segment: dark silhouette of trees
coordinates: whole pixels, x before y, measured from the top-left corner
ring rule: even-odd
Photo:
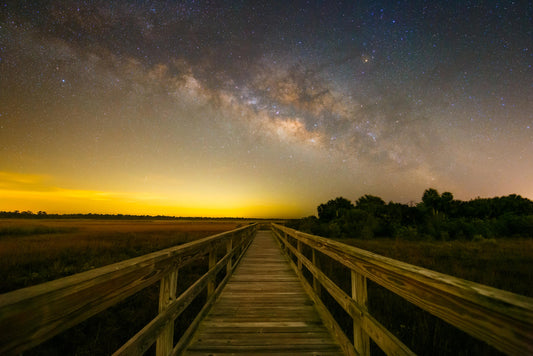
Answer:
[[[84,214],[80,213],[68,214],[49,214],[43,211],[39,211],[37,214],[30,211],[21,211],[16,210],[11,212],[5,211],[0,211],[0,218],[13,218],[36,219],[78,219],[121,220],[178,220],[182,219],[191,220],[246,220],[245,218],[235,217],[182,217],[159,215],[154,216],[152,215],[140,215],[118,214],[100,214],[90,213]],[[263,220],[260,218],[250,219],[253,220]]]
[[[369,195],[364,195],[357,200],[355,207],[362,210],[374,215],[380,215],[385,212],[386,204],[380,197]]]
[[[318,217],[321,222],[328,222],[332,220],[340,218],[348,211],[354,208],[354,205],[348,200],[342,197],[337,197],[336,199],[328,201],[326,204],[322,204],[318,206],[317,211],[318,209]]]
[[[440,209],[444,214],[448,215],[452,212],[453,206],[453,194],[450,192],[443,192],[440,198]]]
[[[413,206],[393,202],[385,203],[379,196],[365,195],[356,200],[354,205],[347,199],[340,197],[318,206],[318,219],[313,216],[292,222],[292,227],[318,235],[339,238],[360,238],[391,237],[413,239],[436,239],[440,240],[457,239],[478,239],[499,237],[500,238],[516,236],[525,237],[533,237],[533,201],[515,194],[503,197],[487,198],[479,198],[468,201],[455,200],[451,191],[440,194],[434,187],[424,190],[421,203]]]
[[[424,207],[431,211],[433,215],[437,215],[440,205],[441,198],[439,194],[436,189],[430,188],[426,190],[425,191],[422,197],[422,203]]]

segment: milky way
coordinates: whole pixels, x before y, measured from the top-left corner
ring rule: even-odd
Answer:
[[[140,1],[3,1],[0,20],[0,196],[0,210],[45,210],[51,212],[92,212],[219,216],[300,216],[314,213],[316,205],[340,195],[353,200],[364,194],[378,195],[387,201],[418,202],[427,187],[450,192],[460,199],[516,193],[533,199],[533,5],[523,2],[360,1],[354,2],[309,1],[305,2],[205,1],[152,2]]]

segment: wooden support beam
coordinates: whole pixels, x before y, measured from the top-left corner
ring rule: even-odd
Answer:
[[[302,253],[302,244],[300,240],[298,240],[297,243],[297,250],[301,255]],[[297,266],[299,271],[303,270],[302,269],[302,263],[301,259],[297,256]]]
[[[321,285],[314,273],[313,276],[313,289],[319,298],[320,298],[321,294]],[[316,269],[320,270],[319,260],[317,254],[319,253],[314,249],[312,249],[312,264]]]
[[[233,248],[233,239],[229,239],[226,243],[226,252],[227,254],[231,253],[231,252]],[[230,258],[228,261],[226,269],[226,274],[228,275],[231,273],[232,269],[232,264],[233,258]]]
[[[367,282],[365,277],[352,270],[351,275],[352,297],[362,310],[367,311],[368,307]],[[370,356],[370,344],[368,336],[363,329],[361,320],[354,319],[353,323],[354,341],[354,346],[357,352],[362,356]]]
[[[163,313],[172,302],[176,300],[178,270],[177,268],[172,270],[165,276],[161,280],[160,284],[159,307],[159,313]],[[167,356],[172,351],[173,347],[174,321],[173,320],[166,325],[166,326],[162,331],[156,342],[156,356]]]
[[[209,253],[208,265],[209,271],[216,265],[216,257],[217,249],[213,247]],[[209,297],[210,296],[214,293],[216,286],[216,275],[215,275],[210,278],[207,289],[207,293]]]

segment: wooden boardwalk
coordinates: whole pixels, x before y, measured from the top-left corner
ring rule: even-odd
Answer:
[[[185,355],[232,355],[236,354],[249,355],[342,355],[340,347],[336,344],[321,320],[311,300],[303,289],[301,283],[283,255],[273,236],[271,231],[258,231],[254,241],[210,312],[200,325]]]

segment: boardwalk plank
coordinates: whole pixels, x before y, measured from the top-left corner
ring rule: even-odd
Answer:
[[[314,355],[334,356],[342,355],[341,349],[335,342],[323,324],[312,302],[303,289],[300,282],[277,245],[270,231],[259,231],[250,248],[211,311],[200,325],[199,329],[185,353],[190,356],[217,355]]]

